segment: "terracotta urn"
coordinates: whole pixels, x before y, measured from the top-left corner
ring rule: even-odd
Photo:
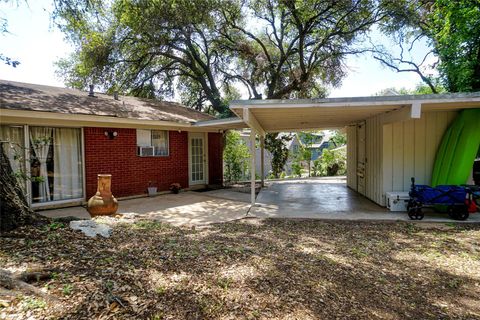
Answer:
[[[87,206],[87,210],[92,217],[96,216],[107,215],[111,215],[115,214],[118,208],[118,204],[117,200],[113,196],[111,190],[111,174],[98,174],[98,181],[97,190],[96,194],[89,199]]]

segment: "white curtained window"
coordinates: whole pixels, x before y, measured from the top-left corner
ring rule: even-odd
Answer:
[[[53,184],[53,200],[73,199],[82,197],[83,193],[82,167],[81,152],[81,133],[80,129],[64,128],[53,128],[53,142],[54,146],[53,153],[54,175]]]
[[[39,202],[45,202],[51,200],[49,183],[48,176],[47,161],[50,147],[52,139],[52,128],[46,127],[30,127],[30,142],[34,155],[35,159],[39,162],[39,171],[37,175],[32,175],[39,177],[38,184]]]
[[[32,182],[32,202],[43,202],[83,198],[83,183],[81,137],[81,129],[75,128],[30,127],[30,141],[32,157],[31,168]]]

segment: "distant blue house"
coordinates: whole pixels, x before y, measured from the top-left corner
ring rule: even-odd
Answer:
[[[316,160],[321,157],[322,153],[325,148],[336,147],[331,140],[331,135],[324,131],[323,133],[313,133],[314,137],[313,136],[313,141],[306,141],[305,136],[301,134],[298,134],[300,140],[304,146],[311,150],[311,161]]]

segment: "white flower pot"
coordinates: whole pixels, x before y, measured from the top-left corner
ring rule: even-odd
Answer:
[[[157,187],[149,187],[147,188],[148,190],[148,195],[151,196],[155,196],[157,193]]]

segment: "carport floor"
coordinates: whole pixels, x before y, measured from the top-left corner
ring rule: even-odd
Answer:
[[[250,209],[249,216],[260,218],[308,218],[342,220],[401,220],[410,221],[406,212],[391,212],[375,203],[353,190],[347,187],[343,179],[335,180],[306,179],[302,180],[269,182],[266,187],[262,189],[257,197],[256,205]],[[448,215],[427,212],[423,221],[452,222]],[[480,222],[480,214],[472,214],[466,222]]]

